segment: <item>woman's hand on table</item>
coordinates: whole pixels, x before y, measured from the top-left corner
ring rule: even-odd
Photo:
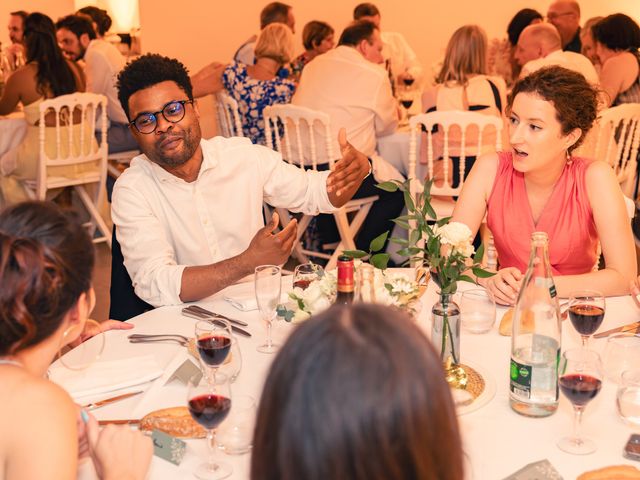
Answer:
[[[500,270],[493,276],[488,278],[479,279],[479,284],[487,289],[497,303],[503,305],[514,305],[521,286],[523,275],[516,267],[508,267]]]
[[[86,322],[83,332],[80,335],[75,341],[69,344],[73,348],[96,335],[111,330],[126,330],[133,329],[135,325],[117,320],[107,320],[102,322]]]
[[[101,480],[142,480],[146,478],[147,473],[153,452],[153,446],[151,438],[125,425],[108,425],[101,430],[95,418],[88,417],[87,427],[90,453],[98,476]]]

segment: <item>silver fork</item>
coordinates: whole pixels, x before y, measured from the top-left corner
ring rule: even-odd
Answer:
[[[186,347],[189,345],[190,340],[186,336],[175,334],[161,334],[163,335],[155,334],[157,335],[150,334],[133,334],[128,336],[130,343],[143,343],[166,342],[174,342]]]

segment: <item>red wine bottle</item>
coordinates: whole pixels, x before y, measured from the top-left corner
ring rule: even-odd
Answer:
[[[335,304],[342,305],[348,305],[354,302],[354,262],[352,258],[343,255],[338,257],[337,266],[337,292]]]

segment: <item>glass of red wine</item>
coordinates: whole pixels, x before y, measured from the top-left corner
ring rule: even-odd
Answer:
[[[600,391],[603,377],[601,360],[597,352],[584,348],[576,348],[564,352],[561,358],[559,370],[560,374],[559,383],[561,391],[571,402],[574,408],[574,430],[573,435],[562,438],[557,444],[560,449],[568,453],[580,455],[592,453],[597,449],[596,444],[591,440],[583,437],[580,431],[582,415],[586,406]]]
[[[254,278],[255,292],[258,308],[267,325],[267,336],[266,343],[257,347],[257,350],[262,353],[274,353],[278,350],[279,346],[273,343],[271,335],[272,323],[276,315],[277,306],[280,301],[281,287],[281,267],[272,265],[263,265],[255,268]]]
[[[324,274],[324,270],[320,265],[310,262],[299,265],[295,267],[293,279],[293,287],[305,290],[312,282],[320,279]]]
[[[231,398],[230,383],[228,377],[221,373],[219,373],[209,381],[198,375],[193,377],[188,383],[187,403],[188,409],[193,419],[207,430],[208,461],[200,465],[194,473],[198,479],[217,480],[229,477],[232,472],[232,468],[229,464],[216,462],[215,457],[215,430],[227,417],[231,408]]]
[[[226,360],[230,352],[233,338],[230,325],[226,320],[217,319],[213,322],[207,321],[201,321],[197,322],[195,328],[196,346],[205,372],[207,372],[207,378],[211,381],[215,376],[218,369]]]
[[[398,99],[403,108],[404,114],[401,123],[405,125],[409,123],[409,110],[413,104],[414,100],[413,93],[410,91],[404,91],[399,94]]]
[[[605,298],[603,294],[597,291],[584,290],[571,293],[569,301],[569,317],[574,327],[582,337],[582,346],[586,348],[588,344],[589,337],[595,333],[602,323],[605,315]]]

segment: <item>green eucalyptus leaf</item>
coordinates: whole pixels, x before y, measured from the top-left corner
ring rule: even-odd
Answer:
[[[430,201],[425,201],[424,208],[425,214],[429,216],[429,218],[434,219],[438,218],[435,211],[431,205]]]
[[[384,246],[386,241],[389,234],[389,232],[387,231],[373,239],[370,243],[369,248],[371,252],[376,252],[381,250]]]
[[[484,244],[482,243],[474,255],[473,258],[474,263],[481,263],[483,258],[484,252]]]
[[[362,258],[368,255],[368,252],[367,252],[360,250],[343,250],[342,254],[351,258],[357,259]]]
[[[371,265],[381,270],[385,270],[387,267],[390,257],[390,255],[385,253],[380,253],[373,255],[370,260]]]
[[[409,244],[412,245],[416,245],[420,238],[420,231],[416,230],[412,230],[409,235]]]
[[[395,192],[399,189],[399,185],[397,184],[392,181],[385,181],[387,182],[377,183],[376,187],[384,191],[391,192]]]
[[[473,278],[467,275],[459,275],[461,276],[457,279],[460,281],[463,281],[475,284],[478,283]]]
[[[402,220],[398,219],[393,219],[392,221],[397,225],[404,229],[408,230],[411,228],[409,224],[406,222]]]
[[[492,272],[485,270],[480,267],[472,267],[473,274],[477,277],[480,278],[488,278],[493,276],[497,273],[496,272]]]
[[[451,220],[451,217],[444,217],[436,221],[436,225],[439,227],[441,227],[446,224]]]
[[[407,239],[402,238],[392,237],[390,240],[390,242],[398,245],[404,246],[408,246],[409,243]]]
[[[413,200],[408,190],[403,192],[405,205],[407,208],[408,212],[412,213],[416,211],[415,205]]]

